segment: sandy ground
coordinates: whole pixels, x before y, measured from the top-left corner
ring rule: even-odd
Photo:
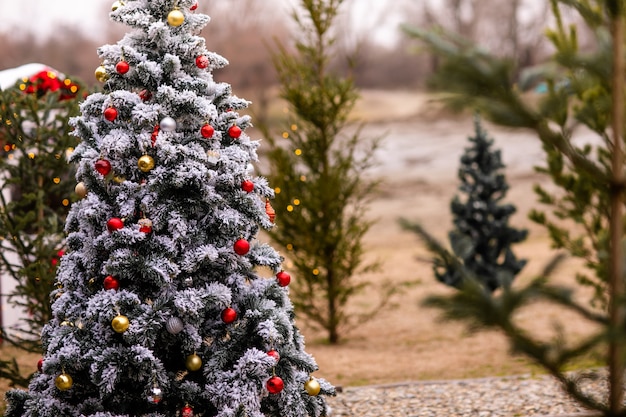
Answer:
[[[307,328],[305,323],[298,322],[306,338],[307,351],[315,357],[320,367],[315,376],[326,378],[336,385],[347,386],[392,383],[417,380],[450,379],[527,373],[539,370],[522,357],[510,356],[507,341],[497,332],[471,333],[458,323],[443,323],[438,318],[438,312],[421,306],[422,299],[432,294],[450,293],[454,291],[435,281],[428,264],[416,258],[427,258],[428,254],[416,236],[401,229],[397,221],[400,216],[421,222],[437,237],[444,239],[451,226],[449,203],[456,192],[458,159],[467,143],[467,137],[473,134],[472,120],[468,117],[443,116],[423,96],[409,93],[388,94],[368,92],[357,109],[358,114],[372,122],[365,131],[367,135],[386,135],[377,157],[380,164],[371,174],[384,179],[384,187],[371,206],[370,215],[378,220],[366,237],[367,257],[382,261],[381,272],[365,277],[376,283],[386,280],[397,282],[420,281],[394,300],[394,305],[380,310],[372,320],[350,332],[339,346],[330,346],[324,343],[324,335]],[[540,142],[528,132],[508,131],[485,124],[486,129],[502,151],[508,181],[511,187],[506,201],[517,205],[518,213],[510,220],[513,226],[531,230],[528,239],[515,247],[516,255],[528,259],[528,264],[515,281],[520,284],[526,282],[537,274],[554,253],[544,230],[530,223],[526,217],[529,210],[536,205],[532,186],[547,180],[533,172],[533,166],[542,162]],[[519,320],[546,334],[550,332],[555,320],[562,322],[572,337],[590,332],[590,325],[557,309],[544,306],[535,306],[519,314]],[[571,284],[578,263],[569,260],[556,272],[555,280]],[[353,306],[356,310],[376,306],[376,292],[372,291],[354,300]],[[35,367],[37,358],[25,357],[21,360]],[[5,348],[0,354],[9,354]]]

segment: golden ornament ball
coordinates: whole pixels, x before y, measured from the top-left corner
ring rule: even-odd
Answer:
[[[64,391],[68,390],[72,387],[73,383],[73,380],[71,376],[65,373],[62,373],[55,378],[55,385],[59,390]]]
[[[117,315],[112,321],[111,324],[114,331],[118,333],[122,333],[128,330],[130,324],[129,319],[125,316],[121,315]]]
[[[186,364],[186,368],[190,371],[195,371],[199,370],[202,366],[202,361],[200,357],[196,354],[195,353],[188,356],[187,356],[185,364]]]
[[[140,157],[138,161],[138,166],[141,171],[146,173],[152,170],[155,166],[155,162],[153,158],[152,157],[148,155],[143,155],[145,156]]]
[[[117,175],[113,177],[113,181],[118,184],[122,184],[125,180],[126,182],[126,178],[122,176],[117,176]]]
[[[87,188],[84,182],[79,182],[75,187],[75,192],[78,196],[78,197],[82,199],[83,198],[87,195]]]
[[[305,381],[304,387],[308,394],[312,396],[316,396],[320,393],[321,389],[321,387],[318,381],[313,377],[311,377],[306,383]]]
[[[100,82],[105,82],[108,80],[109,76],[104,66],[100,65],[102,66],[97,67],[95,71],[95,78]]]
[[[111,6],[112,11],[116,11],[119,8],[125,5],[123,1],[116,1],[112,4],[112,8]]]
[[[182,25],[183,24],[185,19],[183,13],[179,10],[178,9],[171,11],[168,15],[167,20],[169,25],[177,27]]]

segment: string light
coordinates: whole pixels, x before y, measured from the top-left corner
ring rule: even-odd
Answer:
[[[289,212],[293,212],[294,210],[294,209],[293,205],[288,205],[287,207],[287,211]]]
[[[301,175],[300,177],[300,181],[302,182],[306,182],[307,181],[307,177],[305,175]]]
[[[313,272],[312,270],[313,275],[318,276],[320,274],[320,270],[316,268],[314,270],[313,268]]]
[[[281,189],[280,187],[276,187],[274,190],[275,194],[280,194],[282,190]]]
[[[61,181],[61,179],[57,177],[53,179],[53,181],[55,184],[59,184]]]
[[[296,156],[301,156],[302,154],[302,150],[300,149],[296,149],[294,152]]]
[[[296,124],[292,124],[291,126],[291,130],[293,131],[297,131],[298,127]]]
[[[289,133],[287,132],[283,132],[282,136],[284,139],[288,139],[289,137]]]
[[[294,248],[293,244],[287,244],[286,247],[288,251],[292,251]]]

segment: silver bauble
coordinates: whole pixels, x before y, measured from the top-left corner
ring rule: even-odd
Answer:
[[[162,131],[169,132],[175,131],[177,126],[176,122],[173,118],[169,117],[164,117],[160,122],[159,126]]]
[[[174,335],[179,333],[183,330],[184,326],[183,322],[180,318],[176,317],[173,317],[169,318],[166,324],[166,329],[169,333]]]

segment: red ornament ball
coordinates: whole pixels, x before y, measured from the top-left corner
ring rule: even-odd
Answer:
[[[117,118],[118,114],[118,111],[113,107],[109,107],[104,111],[104,115],[105,119],[112,122],[113,121]]]
[[[207,123],[208,124],[203,125],[201,129],[201,133],[202,137],[206,138],[210,138],[213,137],[214,133],[214,129],[211,125]]]
[[[181,417],[193,417],[194,415],[192,407],[188,406],[186,406],[182,408],[181,413]]]
[[[240,239],[234,243],[234,250],[237,254],[242,256],[247,254],[249,252],[250,246],[249,242],[244,239]]]
[[[233,323],[237,318],[237,313],[233,308],[229,307],[225,309],[224,309],[221,314],[221,318],[224,323],[229,324]]]
[[[279,377],[277,376],[273,376],[267,381],[266,386],[268,390],[271,394],[276,394],[280,393],[283,389],[284,388],[284,384],[283,380]]]
[[[240,137],[242,133],[242,129],[237,126],[238,125],[233,125],[228,129],[228,133],[230,137],[236,139]]]
[[[201,69],[206,69],[209,65],[209,60],[206,56],[202,55],[200,56],[198,56],[195,61],[196,62],[196,66]]]
[[[280,354],[275,350],[273,349],[269,351],[268,350],[267,355],[273,357],[277,363],[280,359]]]
[[[111,171],[112,167],[111,168],[111,164],[108,160],[100,159],[95,162],[95,167],[96,171],[97,171],[104,176],[108,175]]]
[[[105,290],[118,290],[119,288],[119,280],[114,277],[110,275],[106,277],[105,278],[103,282],[103,286]]]
[[[119,218],[115,217],[116,218],[112,218],[107,221],[107,229],[111,232],[122,229],[124,226],[123,220]]]
[[[190,9],[191,11],[195,11],[198,7],[198,3],[196,2],[197,3],[193,3],[195,4],[191,6]]]
[[[276,276],[277,281],[279,285],[279,286],[284,287],[290,284],[291,278],[289,274],[283,271],[280,271]]]
[[[130,65],[125,61],[121,61],[116,64],[116,71],[120,74],[125,74],[129,71],[130,67]]]
[[[43,362],[43,358],[40,358],[37,363],[37,368],[39,372],[42,372]]]
[[[254,183],[250,180],[244,180],[241,184],[241,188],[248,193],[252,192],[254,189]]]

